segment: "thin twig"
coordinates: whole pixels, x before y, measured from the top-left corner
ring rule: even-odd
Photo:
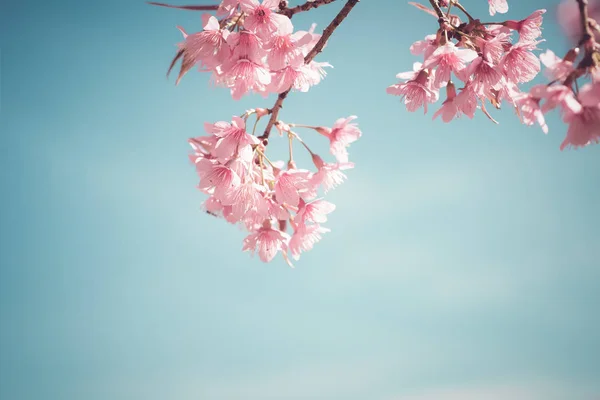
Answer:
[[[217,5],[193,5],[179,6],[156,2],[147,1],[148,4],[157,6],[187,10],[198,11],[212,11],[217,10],[219,6]]]
[[[285,6],[280,8],[279,13],[285,15],[290,18],[295,14],[301,12],[307,11],[311,9],[319,7],[323,5],[330,4],[336,0],[316,0],[314,1],[307,1],[306,3],[290,8]]]
[[[458,2],[454,2],[454,5],[466,15],[470,22],[475,20],[475,18],[469,14],[465,8]]]
[[[304,60],[306,64],[310,63],[317,54],[321,52],[327,41],[334,31],[348,15],[351,10],[360,0],[348,0],[344,6],[323,32],[321,37],[314,47],[306,56]],[[270,110],[271,115],[264,132],[258,139],[263,140],[268,140],[272,127],[277,120],[279,111],[282,107],[283,102],[293,87],[293,84],[290,88],[280,94],[279,95],[274,105]]]

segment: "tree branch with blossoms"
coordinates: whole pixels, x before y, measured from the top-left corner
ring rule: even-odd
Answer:
[[[220,121],[203,125],[208,135],[188,140],[194,152],[190,157],[200,178],[199,189],[209,197],[204,204],[205,211],[248,230],[242,250],[258,253],[261,261],[270,262],[279,252],[291,267],[291,259],[299,260],[300,254],[311,249],[329,229],[322,226],[336,205],[317,197],[340,185],[346,178],[344,171],[355,166],[348,159],[348,147],[362,135],[352,116],[338,119],[331,127],[287,123],[279,119],[279,112],[285,99],[292,90],[306,92],[326,76],[325,67],[331,67],[328,63],[315,61],[336,29],[360,0],[348,0],[321,34],[314,34],[314,25],[307,31],[295,31],[290,19],[293,15],[329,4],[335,0],[316,0],[288,9],[288,1],[268,0],[224,0],[215,6],[175,6],[158,3],[154,5],[191,10],[213,10],[217,15],[203,14],[203,31],[189,34],[179,26],[184,38],[170,66],[169,72],[180,58],[181,66],[176,83],[195,66],[210,73],[214,82],[229,89],[234,101],[252,92],[264,95],[277,94],[277,99],[271,109],[258,107],[232,117],[231,122]],[[267,152],[268,140],[273,126],[288,140],[288,162],[277,161]],[[316,136],[324,136],[329,143],[329,150],[336,162],[326,162],[305,140],[296,129],[306,129]],[[316,171],[298,167],[294,159],[294,143],[298,143],[309,153]],[[263,134],[256,137],[256,130],[261,118],[270,115]],[[252,115],[255,119],[253,125],[248,121]]]
[[[335,30],[349,14],[352,9],[360,0],[349,0],[325,29],[320,39],[304,58],[304,63],[309,64],[323,49],[326,43]],[[279,95],[273,107],[269,111],[271,116],[265,129],[264,134],[259,137],[260,140],[268,139],[273,126],[277,120],[279,111],[282,107],[283,102],[291,90],[291,87]],[[323,0],[322,5],[328,0]],[[307,3],[311,5],[315,3]]]
[[[278,96],[271,108],[257,107],[235,115],[230,120],[203,124],[207,135],[188,139],[194,153],[190,156],[200,179],[198,189],[208,196],[203,205],[206,212],[248,230],[242,251],[257,252],[262,261],[269,262],[280,253],[288,264],[315,245],[329,229],[322,226],[336,206],[318,197],[341,184],[346,178],[345,171],[355,166],[349,159],[348,148],[363,135],[351,116],[337,119],[330,127],[285,122],[280,119],[280,111],[287,96],[293,91],[306,92],[325,78],[329,63],[316,60],[333,33],[360,0],[348,0],[321,34],[316,34],[314,25],[307,31],[294,29],[291,18],[298,13],[315,10],[336,0],[307,0],[290,8],[288,0],[222,0],[216,5],[178,5],[153,2],[149,4],[170,8],[210,12],[202,14],[202,31],[188,34],[182,27],[178,27],[183,36],[168,71],[181,59],[176,85],[194,67],[210,74],[215,85],[227,88],[235,101],[251,93]],[[399,82],[388,87],[386,93],[400,97],[410,113],[422,108],[426,114],[429,105],[438,101],[445,90],[445,99],[433,116],[447,123],[462,116],[472,119],[478,111],[497,124],[491,112],[505,103],[514,108],[521,122],[526,125],[539,125],[544,133],[549,132],[544,115],[558,108],[568,128],[560,149],[585,147],[600,142],[600,48],[594,34],[600,32],[600,26],[593,16],[600,15],[600,0],[593,11],[589,3],[597,0],[565,0],[579,17],[563,25],[581,27],[573,46],[562,59],[549,50],[539,55],[544,9],[536,10],[524,19],[482,22],[457,0],[428,0],[429,5],[408,2],[437,19],[436,31],[410,46],[411,54],[423,57],[410,71],[397,74]],[[275,158],[267,148],[273,127],[287,141],[289,157],[286,162]],[[333,162],[327,162],[306,140],[311,135],[325,137]],[[314,169],[297,167],[294,155],[294,144],[310,156]],[[508,0],[487,0],[490,17],[508,12]],[[551,82],[524,89],[542,70]],[[256,133],[262,118],[269,116],[260,136]]]
[[[486,107],[486,102],[498,110],[503,102],[513,106],[522,123],[526,125],[538,124],[545,134],[550,130],[545,121],[545,114],[558,107],[561,111],[564,122],[568,125],[566,137],[560,146],[561,150],[570,147],[578,148],[600,142],[600,51],[592,30],[599,25],[588,14],[588,0],[567,0],[579,9],[582,36],[577,45],[560,60],[550,49],[538,57],[534,52],[538,50],[545,9],[537,10],[523,20],[509,20],[483,23],[471,15],[464,5],[455,0],[429,0],[432,9],[417,3],[410,3],[438,18],[439,30],[410,46],[412,54],[423,56],[423,62],[415,63],[413,71],[399,73],[396,77],[402,81],[387,88],[387,94],[400,96],[409,111],[413,112],[421,108],[427,113],[428,105],[439,101],[441,89],[446,89],[446,98],[433,116],[433,120],[440,116],[445,124],[463,115],[472,119],[478,109],[492,121],[497,123]],[[546,85],[535,85],[528,91],[521,90],[521,85],[531,82],[541,70],[541,62],[547,67],[545,73],[552,81]],[[508,0],[488,0],[490,16],[508,12]],[[462,22],[459,16],[449,14],[453,6],[467,17],[467,22]],[[590,77],[589,83],[582,84],[577,80]],[[513,42],[514,34],[519,38]]]

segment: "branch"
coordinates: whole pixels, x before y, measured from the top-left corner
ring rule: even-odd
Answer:
[[[444,15],[437,1],[438,0],[429,0],[429,1],[437,15],[439,19],[443,19],[444,17]]]
[[[576,0],[578,4],[579,8],[580,16],[580,20],[582,31],[582,37],[580,43],[581,45],[585,41],[592,37],[592,32],[589,26],[588,19],[588,0]]]
[[[295,14],[301,12],[307,11],[311,9],[316,8],[333,2],[336,0],[316,0],[314,1],[308,1],[305,3],[292,8],[288,8],[287,6],[280,7],[280,14],[284,15],[290,18]]]
[[[217,5],[195,5],[179,6],[171,5],[164,3],[155,2],[147,1],[148,4],[157,6],[187,10],[200,11],[212,11],[217,10],[219,6]]]
[[[344,6],[323,32],[321,37],[310,52],[305,56],[305,65],[311,62],[317,54],[321,52],[325,44],[334,31],[348,15],[352,8],[361,0],[348,0]],[[278,114],[283,102],[293,87],[290,87],[289,89],[279,95],[274,105],[270,110],[271,116],[263,135],[257,137],[261,140],[268,139],[272,128],[278,118]]]

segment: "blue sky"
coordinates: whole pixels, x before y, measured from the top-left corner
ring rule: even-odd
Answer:
[[[207,75],[191,71],[177,88],[164,75],[181,37],[175,26],[200,30],[200,14],[146,6],[142,1],[30,1],[3,3],[1,30],[1,175],[3,183],[0,266],[0,398],[64,400],[206,399],[229,400],[304,399],[433,400],[593,400],[600,396],[599,250],[600,230],[600,145],[576,151],[558,151],[566,130],[557,115],[549,117],[550,133],[521,125],[510,108],[493,113],[500,124],[495,126],[482,115],[445,125],[420,112],[409,114],[397,99],[384,93],[398,72],[410,70],[414,60],[407,47],[435,30],[435,20],[401,1],[362,0],[317,59],[335,65],[325,80],[307,93],[292,93],[279,116],[289,122],[329,126],[339,117],[356,114],[364,136],[349,149],[356,168],[348,172],[349,180],[328,197],[338,206],[326,225],[333,230],[291,270],[280,258],[268,265],[240,251],[244,232],[199,211],[204,196],[195,189],[197,178],[188,158],[187,138],[203,134],[203,123],[227,119],[253,107],[270,107],[275,99],[250,96],[235,103],[225,89],[209,87]],[[556,2],[512,0],[509,18],[517,18],[546,6],[545,44],[561,55],[567,48],[554,23]],[[321,30],[342,6],[336,3],[293,18],[297,29],[307,29],[314,20]],[[486,15],[486,1],[464,0],[476,15]],[[325,152],[321,137],[307,141]],[[286,146],[273,139],[273,152]]]

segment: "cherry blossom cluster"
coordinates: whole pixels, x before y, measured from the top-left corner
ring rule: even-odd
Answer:
[[[191,69],[196,65],[200,70],[212,73],[212,79],[216,85],[229,88],[232,96],[236,101],[251,91],[266,96],[270,93],[281,93],[291,88],[305,93],[312,86],[318,84],[326,74],[324,67],[331,67],[330,63],[312,61],[305,63],[305,58],[318,41],[322,35],[313,33],[314,25],[307,31],[295,31],[289,17],[278,12],[280,5],[280,0],[265,0],[261,3],[257,0],[222,0],[215,15],[203,14],[203,31],[188,34],[182,27],[178,27],[185,40],[178,45],[179,50],[171,65],[171,69],[177,60],[183,58],[177,82]]]
[[[259,108],[246,111],[242,116],[234,116],[230,122],[222,121],[204,124],[207,135],[189,139],[194,153],[190,156],[200,179],[199,189],[208,196],[203,206],[207,213],[219,217],[248,231],[241,250],[259,254],[261,261],[270,262],[280,252],[287,263],[292,266],[290,259],[298,260],[301,254],[311,249],[329,230],[321,225],[335,208],[334,204],[318,197],[339,185],[347,178],[343,171],[354,167],[348,159],[348,147],[362,135],[352,116],[339,119],[330,127],[287,124],[277,118],[283,102],[292,89],[305,92],[324,77],[327,63],[314,61],[314,57],[323,50],[328,39],[359,0],[349,0],[321,34],[314,34],[314,23],[309,31],[294,31],[290,18],[295,14],[331,3],[335,0],[311,0],[290,9],[286,0],[223,0],[216,6],[174,6],[162,3],[151,4],[180,9],[214,11],[217,15],[203,14],[203,31],[188,35],[181,27],[184,39],[168,71],[181,59],[181,67],[177,82],[194,66],[212,73],[213,82],[230,89],[233,99],[238,100],[250,91],[266,97],[271,93],[279,94],[271,109]],[[330,152],[335,158],[335,162],[327,162],[310,148],[297,132],[296,128],[307,129],[328,139]],[[289,158],[287,162],[271,160],[266,153],[272,127],[288,140]],[[294,159],[294,142],[310,154],[314,169],[299,168]],[[255,133],[260,119],[269,116],[264,132],[259,137]],[[256,118],[250,132],[247,124],[251,115]]]
[[[282,136],[288,137],[289,145],[289,160],[286,165],[281,161],[271,161],[267,156],[267,140],[261,140],[247,131],[247,121],[250,115],[256,114],[256,123],[269,112],[264,109],[254,109],[246,112],[242,117],[234,116],[230,122],[205,123],[206,135],[189,140],[194,152],[190,157],[200,178],[199,189],[209,196],[204,205],[207,212],[215,216],[221,216],[229,223],[238,224],[250,233],[244,240],[243,250],[255,252],[257,248],[260,259],[268,263],[280,252],[291,267],[290,256],[297,261],[301,253],[309,250],[330,230],[320,225],[327,221],[327,215],[335,209],[335,205],[318,197],[320,189],[325,193],[343,182],[346,177],[342,171],[353,168],[353,163],[349,162],[347,147],[361,136],[361,131],[353,121],[355,116],[338,119],[331,128],[288,124],[278,121],[275,126]],[[313,152],[293,129],[294,127],[308,128],[329,139],[330,151],[336,158],[336,163],[327,163],[317,154]],[[293,141],[300,143],[304,149],[310,153],[316,172],[297,167],[293,157]]]
[[[436,103],[440,97],[440,91],[445,87],[445,99],[432,118],[440,116],[445,123],[463,115],[472,119],[479,108],[490,120],[497,123],[486,108],[486,101],[499,110],[503,101],[514,107],[522,122],[527,125],[539,124],[545,134],[549,131],[543,114],[557,107],[563,112],[563,120],[570,125],[561,149],[567,146],[581,147],[599,141],[600,133],[598,98],[598,48],[591,31],[597,24],[586,15],[585,22],[588,33],[578,45],[585,47],[585,58],[575,67],[573,63],[578,52],[575,48],[562,61],[549,51],[540,57],[553,81],[550,85],[537,85],[529,91],[523,91],[521,86],[533,80],[541,70],[540,58],[534,54],[540,41],[544,9],[537,10],[522,20],[508,20],[500,22],[483,22],[473,17],[458,0],[429,0],[433,9],[417,3],[412,4],[438,18],[439,28],[435,34],[426,36],[424,40],[415,42],[411,47],[411,54],[423,56],[423,62],[415,62],[413,71],[400,73],[396,77],[402,81],[388,87],[387,93],[401,97],[410,112],[423,108],[426,114],[429,103]],[[507,0],[488,0],[490,15],[506,13],[508,8]],[[593,82],[578,90],[576,79],[589,74]],[[461,12],[467,17],[465,22],[457,15],[451,13],[455,10]],[[572,0],[574,6],[583,0]]]
[[[531,124],[535,121],[547,130],[544,115],[551,110],[558,108],[561,113],[563,121],[568,125],[566,137],[561,144],[561,150],[570,147],[577,148],[600,142],[600,46],[595,38],[594,31],[600,33],[597,22],[588,16],[583,23],[579,42],[561,58],[549,49],[539,56],[545,67],[545,75],[551,82],[547,84],[534,85],[528,93],[522,95],[519,100],[524,123]],[[577,8],[574,1],[572,5]]]

